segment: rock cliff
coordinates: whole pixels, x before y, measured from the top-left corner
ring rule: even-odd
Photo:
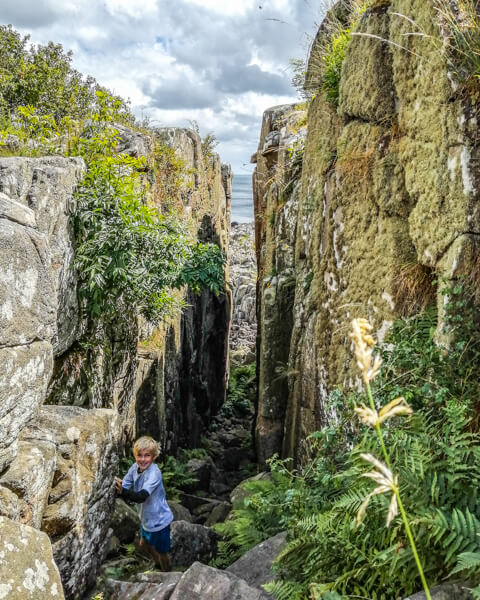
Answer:
[[[371,319],[381,340],[396,316],[414,313],[438,294],[433,282],[470,270],[478,254],[479,215],[478,210],[479,154],[477,109],[467,90],[461,88],[448,59],[449,41],[433,4],[422,0],[392,0],[370,3],[354,25],[341,70],[338,107],[333,107],[321,89],[321,58],[329,32],[328,22],[321,26],[312,49],[307,76],[308,87],[315,93],[309,107],[302,168],[290,186],[285,178],[285,157],[289,145],[289,115],[293,108],[279,107],[265,112],[254,180],[259,274],[259,402],[257,426],[258,446],[262,460],[278,450],[301,461],[306,437],[334,417],[327,398],[336,385],[356,386],[350,367],[349,320],[358,315]],[[279,203],[278,181],[283,181],[282,199]],[[438,293],[440,315],[444,298]]]
[[[109,522],[114,505],[112,483],[121,449],[137,435],[147,433],[159,439],[163,447],[173,451],[178,445],[197,446],[202,432],[225,399],[231,301],[227,290],[218,296],[205,291],[199,295],[186,291],[187,307],[183,314],[153,329],[131,310],[117,316],[114,323],[86,317],[77,298],[77,275],[73,263],[75,252],[72,217],[75,202],[74,191],[86,168],[81,158],[48,157],[44,158],[13,157],[0,159],[0,368],[4,376],[0,386],[0,514],[10,519],[0,533],[0,540],[16,527],[10,520],[46,532],[53,545],[53,555],[60,572],[66,598],[78,598],[93,581],[109,544]],[[229,166],[221,165],[217,154],[203,152],[199,135],[189,130],[167,129],[155,133],[181,160],[188,178],[179,194],[165,198],[165,210],[173,208],[202,242],[214,241],[227,251],[231,173]],[[148,157],[153,141],[122,126],[118,152]],[[146,174],[153,199],[162,181],[162,174],[147,162]],[[14,582],[3,597],[17,599]],[[39,548],[45,537],[38,537]]]

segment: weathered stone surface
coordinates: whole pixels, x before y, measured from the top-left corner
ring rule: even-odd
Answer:
[[[471,587],[464,586],[460,584],[444,584],[430,589],[432,600],[469,600],[473,598],[472,594],[470,592]],[[426,600],[426,596],[424,592],[418,592],[404,599],[405,600]]]
[[[122,582],[109,579],[106,583],[105,600],[168,600],[171,596],[183,573],[157,573],[153,572],[151,573],[143,573],[137,575],[137,583]]]
[[[17,223],[21,225],[36,228],[35,212],[26,206],[10,198],[4,193],[0,192],[0,217]]]
[[[136,158],[147,157],[153,152],[153,139],[149,136],[134,130],[126,126],[116,123],[115,127],[119,133],[120,139],[117,145],[116,152],[129,155]]]
[[[131,507],[122,499],[117,497],[115,501],[115,508],[110,525],[111,525],[114,535],[118,538],[121,543],[128,543],[132,541],[140,529],[140,519],[137,511]]]
[[[265,472],[262,472],[258,474],[244,480],[235,487],[231,492],[230,497],[230,501],[234,509],[235,508],[239,508],[243,506],[244,499],[248,497],[250,493],[245,489],[244,484],[253,481],[259,481],[267,479],[267,481],[271,477],[269,473]]]
[[[29,343],[35,340],[51,341],[56,329],[56,313],[57,303],[53,279],[50,270],[50,256],[46,237],[31,228],[6,219],[0,219],[0,299],[1,303],[0,318],[0,346],[11,346]]]
[[[20,504],[18,496],[13,492],[0,484],[0,515],[8,518],[14,521],[18,521],[20,516]]]
[[[189,460],[187,463],[187,469],[190,475],[197,480],[191,487],[192,491],[197,489],[207,491],[209,488],[212,471],[215,467],[211,458],[203,459],[194,459]]]
[[[189,510],[184,506],[178,502],[172,501],[168,501],[169,506],[174,516],[174,521],[183,521],[192,522],[192,516]]]
[[[20,517],[21,522],[36,528],[40,529],[56,467],[56,445],[51,442],[40,441],[30,442],[20,441],[18,454],[6,473],[0,479],[0,485],[9,489],[22,499],[22,505]]]
[[[251,587],[243,580],[230,573],[209,567],[200,563],[196,562],[184,573],[171,597],[171,600],[210,600],[263,600],[269,597],[265,593],[257,589]]]
[[[136,576],[136,580],[139,582],[144,582],[156,584],[170,584],[174,583],[177,584],[182,575],[181,572],[147,572],[143,573],[138,573]]]
[[[256,437],[261,462],[278,450],[300,462],[306,458],[305,440],[311,432],[322,428],[335,416],[328,397],[335,386],[355,387],[357,375],[352,366],[348,329],[352,318],[363,315],[373,321],[376,335],[381,341],[396,317],[419,311],[418,298],[408,297],[409,284],[399,282],[403,276],[415,283],[415,274],[420,272],[425,282],[425,297],[441,305],[442,296],[431,283],[461,272],[469,272],[468,256],[477,257],[475,238],[480,234],[480,214],[478,210],[480,149],[476,108],[458,94],[445,54],[435,49],[430,40],[438,35],[438,13],[432,3],[419,0],[393,0],[370,6],[358,20],[341,69],[339,110],[326,102],[315,67],[322,36],[327,35],[328,27],[320,27],[309,64],[308,83],[315,96],[308,111],[308,127],[302,165],[294,174],[284,206],[290,205],[295,226],[288,234],[279,215],[279,183],[287,170],[282,152],[288,109],[276,106],[265,113],[256,161],[254,181],[258,275],[258,362],[259,398]],[[284,285],[289,276],[294,285],[289,303]],[[422,35],[410,35],[413,21]],[[291,254],[285,246],[295,247]]]
[[[232,292],[232,320],[230,332],[230,350],[237,358],[238,355],[247,356],[255,351],[256,331],[256,279],[257,275],[254,242],[254,223],[243,224],[232,223],[229,247],[229,269]]]
[[[53,341],[56,353],[62,353],[75,338],[78,321],[78,304],[76,296],[76,276],[72,270],[73,252],[73,236],[70,218],[73,205],[73,192],[85,169],[84,161],[80,158],[49,157],[37,158],[10,157],[0,159],[0,192],[34,212],[37,230],[46,237],[48,246],[50,277],[52,277],[58,310],[53,316],[56,321],[56,329]]]
[[[51,343],[38,341],[29,345],[4,348],[0,348],[0,365],[2,365],[2,377],[0,381],[0,429],[3,433],[0,442],[0,470],[4,469],[7,464],[13,459],[12,450],[9,446],[16,441],[21,430],[31,418],[37,408],[44,400],[48,381],[51,374],[53,360]]]
[[[53,559],[51,545],[47,535],[31,527],[14,522],[4,517],[0,517],[0,597],[5,600],[63,600],[64,596],[57,566]]]
[[[395,99],[392,87],[392,56],[389,42],[389,18],[387,14],[387,5],[374,10],[366,11],[358,26],[358,35],[354,35],[347,49],[346,54],[342,67],[342,75],[340,83],[340,92],[339,113],[345,116],[359,118],[370,121],[378,121],[391,119],[395,112]],[[362,57],[362,65],[359,69],[359,57]],[[372,35],[379,36],[373,39]]]
[[[173,521],[171,528],[171,543],[172,545],[171,558],[173,566],[189,566],[196,561],[207,562],[216,555],[218,536],[214,531],[204,526],[183,521]]]
[[[275,559],[285,545],[286,541],[286,532],[281,532],[275,536],[259,544],[247,552],[239,559],[229,566],[226,570],[245,580],[250,586],[262,589],[261,586],[266,583],[274,580],[274,576],[271,570],[272,565]]]
[[[212,527],[214,524],[224,522],[230,513],[232,509],[232,505],[228,502],[223,501],[216,505],[212,510],[205,522],[205,527]]]
[[[291,149],[301,152],[305,130],[301,128],[297,133],[297,122],[304,118],[304,112],[296,110],[296,105],[284,105],[268,109],[264,114],[261,137],[256,158],[257,165],[254,177],[254,206],[256,214],[263,215],[262,219],[256,219],[256,245],[258,270],[257,289],[257,317],[259,334],[257,352],[258,394],[258,410],[256,432],[258,457],[261,465],[272,454],[281,450],[283,438],[283,429],[288,393],[288,379],[286,375],[293,322],[292,310],[295,290],[295,262],[296,226],[300,187],[297,182],[291,183],[295,177],[290,157]]]
[[[118,468],[117,448],[120,437],[118,413],[105,409],[86,410],[76,407],[58,406],[43,406],[34,422],[22,432],[22,440],[35,444],[48,442],[56,445],[57,459],[52,485],[42,519],[42,528],[52,538],[54,556],[60,571],[65,592],[67,598],[76,598],[94,582],[97,570],[108,549],[109,523],[114,506],[114,491],[113,480]]]

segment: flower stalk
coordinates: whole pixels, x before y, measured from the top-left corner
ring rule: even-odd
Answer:
[[[385,445],[381,424],[389,418],[402,415],[407,415],[413,412],[403,397],[397,398],[378,411],[375,406],[370,383],[379,372],[381,365],[381,359],[378,355],[373,358],[373,348],[376,342],[371,334],[373,328],[366,319],[359,318],[352,321],[352,331],[350,335],[354,345],[354,351],[358,366],[361,371],[370,407],[364,405],[354,408],[362,422],[374,428],[379,442],[385,463],[384,465],[370,454],[361,454],[362,459],[370,463],[375,467],[373,471],[363,475],[375,481],[378,485],[366,498],[359,509],[357,516],[357,523],[360,523],[366,511],[371,496],[391,491],[392,496],[387,516],[387,528],[396,515],[400,513],[427,599],[431,600],[431,596],[406,513],[400,495],[398,483],[398,477],[393,475],[390,458]]]

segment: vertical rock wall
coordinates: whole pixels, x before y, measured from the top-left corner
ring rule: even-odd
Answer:
[[[478,254],[477,243],[480,227],[478,209],[479,153],[477,108],[456,86],[446,62],[442,27],[432,3],[421,0],[393,0],[373,4],[360,18],[346,52],[340,82],[340,98],[337,110],[327,103],[320,89],[318,46],[314,46],[307,77],[310,87],[317,82],[317,93],[310,104],[297,216],[294,261],[295,297],[291,313],[292,323],[286,388],[279,403],[269,388],[277,378],[274,366],[263,359],[258,426],[259,445],[264,455],[271,454],[270,436],[265,433],[261,412],[266,397],[280,412],[277,425],[285,454],[302,460],[304,439],[311,431],[321,428],[334,416],[328,402],[329,392],[337,385],[354,386],[357,378],[351,362],[348,332],[351,318],[366,315],[374,324],[380,340],[397,316],[417,311],[429,296],[434,300],[433,278],[450,277],[468,267]],[[257,175],[257,215],[265,229],[268,215],[258,207],[269,198]],[[259,261],[268,251],[268,241],[257,235]],[[267,315],[269,299],[259,295],[259,310]],[[271,326],[260,330],[262,348],[271,333]],[[412,37],[412,20],[425,35]],[[269,128],[272,113],[266,112],[263,126]],[[412,296],[409,290],[420,287],[421,293]],[[327,30],[322,26],[317,43]],[[438,301],[441,313],[443,297],[439,294]],[[269,274],[264,272],[262,286]],[[281,169],[279,160],[273,169]]]
[[[151,433],[173,451],[178,443],[197,445],[204,427],[222,403],[225,395],[230,299],[228,292],[217,297],[205,291],[199,296],[188,293],[188,308],[182,316],[153,330],[128,308],[112,323],[89,321],[81,314],[77,300],[76,274],[72,265],[75,250],[71,219],[75,188],[86,168],[81,158],[0,158],[0,366],[3,375],[0,385],[0,515],[47,532],[53,544],[53,555],[59,568],[66,598],[78,598],[93,581],[98,567],[104,557],[109,539],[109,522],[114,503],[113,478],[118,468],[118,455],[122,444],[139,433]],[[222,168],[217,155],[203,156],[200,138],[190,131],[170,129],[162,133],[185,163],[191,180],[177,207],[178,217],[190,223],[200,242],[212,241],[227,249],[231,171],[226,165]],[[133,156],[148,155],[152,147],[151,140],[122,127],[119,150]],[[154,196],[156,188],[153,170],[147,176]],[[0,531],[0,542],[11,543],[4,536],[13,526]]]
[[[137,379],[136,387],[142,399],[137,404],[137,433],[158,436],[165,451],[174,452],[178,446],[194,447],[199,445],[202,433],[225,399],[227,378],[228,339],[231,311],[231,295],[227,289],[218,296],[206,290],[197,295],[189,291],[186,297],[187,306],[180,317],[152,332],[139,346],[139,369],[145,369],[145,376]],[[199,241],[217,243],[227,254],[230,219],[231,173],[230,165],[221,165],[218,155],[203,156],[200,137],[190,130],[168,128],[159,133],[183,160],[191,178],[188,195],[182,199],[184,217],[190,219]]]
[[[288,364],[293,322],[293,307],[296,277],[294,256],[298,205],[300,188],[293,163],[295,158],[301,161],[305,132],[304,127],[298,128],[298,123],[302,121],[304,113],[293,104],[275,107],[265,112],[258,151],[251,159],[257,164],[254,175],[254,201],[258,274],[257,283],[257,320],[258,324],[257,349],[258,400],[257,413],[256,442],[258,459],[261,464],[274,453],[280,453],[282,449],[283,431],[288,393]]]

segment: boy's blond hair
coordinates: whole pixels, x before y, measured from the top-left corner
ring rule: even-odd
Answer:
[[[159,453],[158,443],[150,436],[143,436],[136,440],[133,449],[133,453],[135,457],[140,450],[147,451],[151,453],[154,460],[158,457]]]

